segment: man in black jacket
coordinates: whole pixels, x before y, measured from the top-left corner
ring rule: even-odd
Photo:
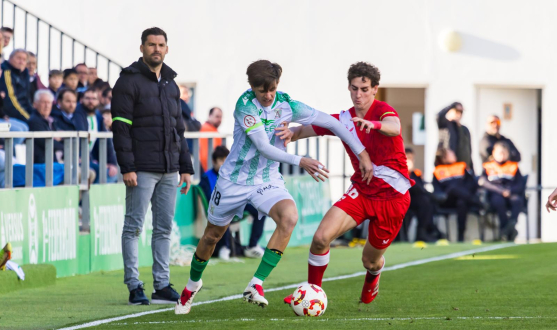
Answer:
[[[473,174],[474,172],[472,160],[471,143],[471,134],[467,127],[461,124],[461,120],[464,110],[462,104],[458,102],[454,102],[440,111],[437,117],[439,132],[439,149],[451,149],[456,155],[457,161],[466,163],[468,170]]]
[[[141,233],[149,202],[152,204],[153,218],[153,232],[152,236],[154,292],[151,297],[153,303],[176,303],[181,296],[171,287],[169,280],[169,257],[170,237],[175,208],[177,186],[185,185],[181,190],[181,194],[187,194],[191,184],[190,175],[194,173],[186,141],[183,137],[185,129],[182,119],[180,101],[180,91],[174,80],[177,74],[163,62],[168,50],[166,33],[159,28],[153,27],[142,32],[140,51],[144,54],[139,60],[123,70],[113,89],[113,96],[111,108],[113,120],[114,146],[126,187],[126,213],[122,237],[122,248],[125,272],[124,279],[130,292],[129,304],[150,304],[144,293],[143,283],[138,279],[138,239]],[[177,171],[181,174],[179,184]]]
[[[494,115],[488,117],[486,128],[486,131],[480,142],[480,156],[483,164],[492,160],[492,154],[494,146],[497,142],[501,141],[506,143],[509,149],[509,160],[516,162],[521,162],[521,155],[512,141],[504,136],[500,134],[501,121],[499,117]]]
[[[29,126],[29,130],[34,132],[39,131],[57,131],[54,121],[54,118],[50,116],[54,99],[49,90],[39,90],[35,92],[34,99],[34,106],[36,110],[31,116],[28,122]],[[41,164],[45,163],[45,139],[39,138],[34,138],[34,164]],[[60,138],[54,138],[54,153],[59,152],[63,152],[63,144]],[[54,161],[57,161],[55,156]]]

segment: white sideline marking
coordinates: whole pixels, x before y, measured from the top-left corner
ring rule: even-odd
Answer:
[[[433,262],[455,258],[476,253],[480,253],[515,246],[515,243],[506,243],[476,249],[452,253],[450,254],[434,257],[408,262],[383,268],[383,271],[390,271]],[[173,308],[168,308],[141,312],[112,318],[94,321],[74,326],[58,329],[61,330],[75,330],[92,327],[123,320],[158,313],[174,310],[174,306]],[[241,294],[238,294],[218,299],[194,303],[193,306],[208,304],[243,298]],[[345,279],[362,276],[366,272],[359,272],[351,274],[339,276],[323,279],[323,281],[333,281]],[[281,291],[282,290],[296,288],[304,282],[265,290],[267,292]],[[243,319],[247,321],[251,319]]]
[[[315,322],[319,322],[340,321],[344,322],[349,321],[407,321],[430,320],[467,320],[471,319],[476,320],[480,320],[484,319],[489,320],[513,320],[536,319],[556,319],[557,317],[527,316],[500,316],[484,317],[480,316],[464,317],[455,316],[453,317],[414,317],[372,318],[350,318],[338,319],[320,318],[312,320]],[[239,319],[224,319],[202,320],[191,320],[169,321],[133,322],[113,323],[113,325],[135,325],[158,324],[170,324],[193,323],[209,323],[232,322],[242,322],[263,321],[260,319],[252,319],[243,318]],[[268,321],[290,321],[306,322],[307,318],[301,318],[279,319],[273,318]]]

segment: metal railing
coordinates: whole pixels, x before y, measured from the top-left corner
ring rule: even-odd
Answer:
[[[14,29],[14,35],[9,46],[4,49],[4,54],[8,55],[13,49],[22,48],[35,53],[37,57],[37,70],[42,77],[48,77],[48,72],[52,69],[63,69],[73,67],[79,63],[85,63],[88,67],[103,68],[102,72],[98,72],[99,78],[111,82],[111,77],[115,80],[123,67],[105,55],[94,49],[22,7],[8,0],[1,0],[0,11],[0,25],[4,27],[10,27]]]

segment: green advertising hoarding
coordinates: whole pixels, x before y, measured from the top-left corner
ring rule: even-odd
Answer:
[[[2,247],[9,241],[13,247],[12,260],[20,265],[27,264],[49,263],[56,267],[58,277],[75,275],[78,271],[78,260],[79,218],[78,214],[79,202],[79,188],[75,186],[62,186],[58,187],[0,190],[0,246]]]
[[[316,182],[310,175],[301,175],[297,176],[290,176],[284,177],[286,187],[296,203],[298,209],[299,219],[290,239],[289,246],[297,246],[310,244],[313,236],[325,214],[331,206],[330,187],[328,182]],[[272,219],[267,218],[265,223],[263,236],[259,242],[265,247],[276,227],[275,223]],[[240,234],[242,246],[248,244],[251,231],[251,223],[243,220],[240,224]]]
[[[91,271],[107,271],[121,269],[123,268],[122,250],[121,239],[123,229],[125,214],[125,205],[126,187],[122,184],[100,184],[91,186],[89,195],[90,201],[91,259]],[[152,225],[152,213],[150,204],[145,217],[144,226],[138,240],[139,262],[139,266],[152,266],[152,261],[151,240],[153,228]]]

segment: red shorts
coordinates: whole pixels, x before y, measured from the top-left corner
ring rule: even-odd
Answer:
[[[368,240],[372,246],[378,249],[385,249],[390,245],[397,235],[402,225],[406,213],[410,205],[410,195],[408,191],[399,198],[391,200],[372,200],[367,198],[359,192],[356,188],[351,186],[339,201],[333,205],[341,209],[354,219],[358,225],[364,221],[369,219]]]

